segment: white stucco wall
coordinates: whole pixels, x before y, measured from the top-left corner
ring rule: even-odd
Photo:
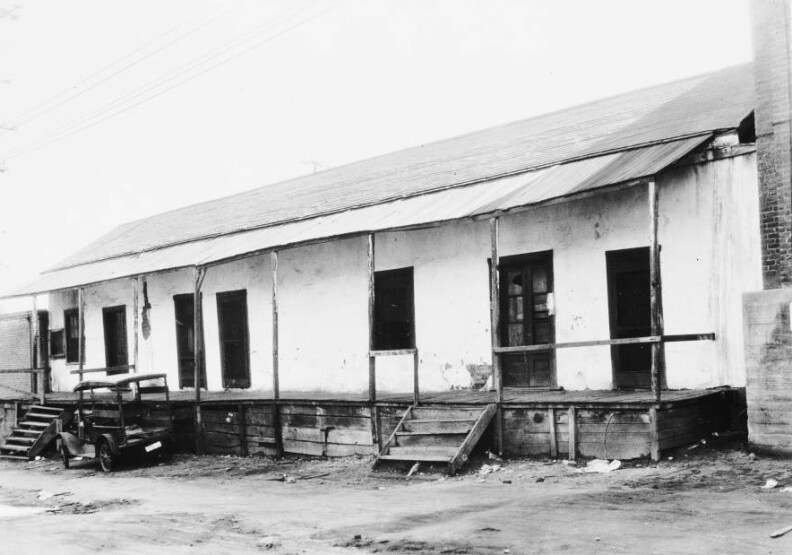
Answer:
[[[757,185],[754,154],[670,170],[659,178],[661,260],[666,334],[716,332],[717,341],[667,345],[667,383],[673,389],[745,384],[742,351],[741,292],[761,288]],[[363,392],[368,388],[368,340],[366,239],[357,238],[280,251],[279,269],[280,384],[283,391]],[[415,231],[379,233],[376,239],[376,271],[414,266],[416,338],[420,356],[420,384],[424,391],[471,386],[471,371],[491,362],[490,347],[488,258],[490,254],[488,223],[466,221]],[[556,307],[556,341],[561,342],[609,338],[606,251],[648,245],[648,209],[645,185],[501,217],[501,256],[552,250]],[[268,254],[209,268],[203,287],[207,374],[210,390],[222,389],[216,293],[241,289],[247,290],[252,389],[272,390],[271,268]],[[151,330],[149,338],[140,335],[139,371],[166,371],[173,386],[178,386],[173,295],[192,292],[192,270],[147,276]],[[557,350],[557,384],[568,389],[607,389],[612,387],[611,357],[608,346]],[[101,307],[126,303],[131,357],[133,280],[119,281],[86,289],[86,368],[104,365]],[[406,356],[377,359],[378,391],[412,391],[412,358]],[[76,307],[76,294],[60,293],[50,299],[52,328],[62,327],[63,308]],[[53,361],[53,386],[64,390],[74,383],[61,359]]]

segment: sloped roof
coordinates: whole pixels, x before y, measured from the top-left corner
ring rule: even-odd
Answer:
[[[438,142],[397,152],[165,213],[122,225],[54,266],[48,272],[108,259],[139,254],[172,246],[289,223],[447,189],[465,186],[580,160],[622,152],[654,144],[703,135],[717,130],[734,129],[754,109],[752,67],[747,64],[625,94]],[[522,195],[532,197],[529,184]]]

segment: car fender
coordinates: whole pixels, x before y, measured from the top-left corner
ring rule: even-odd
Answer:
[[[108,444],[112,453],[117,455],[121,453],[117,442],[115,438],[110,434],[101,434],[97,441],[97,446],[100,441],[106,441]]]
[[[83,451],[82,442],[74,434],[67,432],[60,432],[56,437],[56,439],[60,439],[65,446],[66,446],[70,453],[78,453]]]

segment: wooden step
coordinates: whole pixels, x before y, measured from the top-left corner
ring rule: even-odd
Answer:
[[[476,407],[469,408],[451,407],[428,407],[420,406],[412,408],[410,420],[476,420],[485,407],[476,408]]]
[[[20,423],[19,421],[19,426],[27,426],[35,428],[45,429],[46,428],[50,425],[50,422],[25,421],[21,421]]]
[[[7,444],[7,443],[0,446],[0,450],[21,451],[27,451],[29,448],[29,446],[23,445],[17,445]]]
[[[34,412],[28,411],[23,418],[23,420],[35,419],[37,421],[51,421],[59,415],[56,415],[45,413]]]
[[[47,412],[51,412],[55,416],[59,415],[64,409],[56,407],[52,407],[37,405],[32,405],[28,410],[28,412],[32,411]]]
[[[451,447],[458,448],[464,440],[468,433],[463,433],[449,434],[445,433],[433,434],[402,432],[397,432],[394,444],[399,446],[410,447]]]
[[[40,430],[26,429],[18,428],[14,428],[12,432],[12,434],[17,434],[34,435],[38,436],[41,433]]]
[[[6,445],[8,442],[12,442],[16,444],[31,444],[37,439],[34,437],[18,437],[12,435],[5,439]]]
[[[422,420],[417,419],[413,420],[406,420],[403,426],[403,430],[414,433],[424,433],[428,434],[437,433],[468,433],[475,423],[476,419],[456,419],[434,420]]]
[[[446,456],[441,456],[430,454],[413,454],[409,456],[399,455],[380,455],[379,460],[418,462],[437,462],[448,463],[452,457]]]
[[[418,455],[436,457],[431,460],[450,460],[456,453],[459,447],[451,446],[392,446],[387,454],[394,457],[400,457],[404,460],[413,460],[412,457]]]
[[[6,459],[21,460],[25,461],[29,460],[27,456],[25,456],[6,454],[0,453],[0,459]]]

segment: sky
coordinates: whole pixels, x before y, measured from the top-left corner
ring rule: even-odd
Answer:
[[[0,294],[8,292],[118,225],[164,211],[244,191],[330,167],[579,104],[588,101],[749,61],[751,46],[748,0],[601,0],[271,0],[267,1],[147,0],[0,0]],[[30,307],[30,301],[0,302],[0,312]]]

